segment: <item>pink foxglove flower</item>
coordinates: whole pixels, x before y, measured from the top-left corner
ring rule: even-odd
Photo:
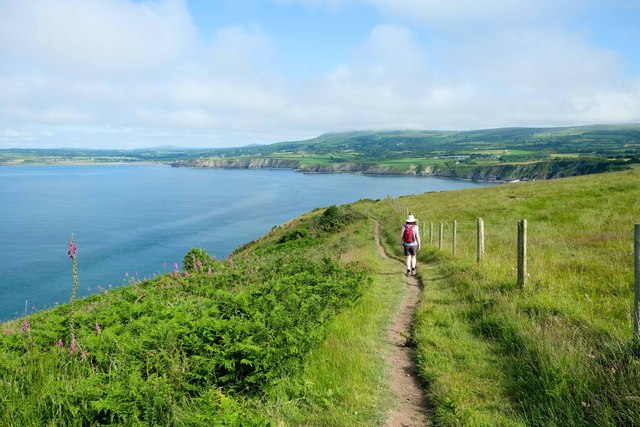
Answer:
[[[73,355],[74,353],[78,351],[79,347],[75,338],[71,340],[71,345],[69,349],[69,355]]]
[[[31,326],[28,320],[26,319],[22,322],[21,327],[23,333],[29,331],[31,327]]]
[[[77,247],[73,240],[73,238],[72,236],[69,242],[68,257],[70,259],[75,259],[76,257]]]
[[[63,342],[60,338],[57,343],[57,347],[59,348],[63,348],[64,346]]]

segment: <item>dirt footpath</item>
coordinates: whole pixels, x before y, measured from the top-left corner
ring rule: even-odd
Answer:
[[[395,403],[384,425],[388,427],[398,427],[431,426],[431,411],[423,387],[418,378],[415,363],[415,350],[406,345],[411,332],[411,326],[421,295],[422,284],[416,276],[405,277],[406,285],[405,292],[399,307],[388,329],[387,338],[392,350],[388,356],[388,361],[390,369],[390,387],[395,395]],[[382,257],[389,258],[380,242],[378,221],[375,221],[374,235],[378,251]],[[403,274],[404,266],[398,262],[398,275]]]

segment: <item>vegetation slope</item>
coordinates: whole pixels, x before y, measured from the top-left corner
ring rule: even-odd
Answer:
[[[354,209],[333,207],[317,211],[276,229],[258,241],[247,245],[225,260],[212,260],[203,249],[192,249],[173,273],[108,291],[75,302],[75,344],[69,334],[70,305],[64,305],[3,324],[0,339],[0,424],[9,426],[72,425],[228,425],[232,426],[296,424],[335,425],[378,425],[386,408],[384,370],[380,353],[380,333],[395,297],[389,286],[371,275],[379,266],[371,236],[370,220]],[[77,261],[82,263],[82,244],[78,241]]]

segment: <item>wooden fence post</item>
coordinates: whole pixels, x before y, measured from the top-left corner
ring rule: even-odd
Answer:
[[[440,222],[439,227],[439,241],[438,248],[442,250],[443,240],[444,226],[443,222]]]
[[[524,288],[527,275],[527,220],[523,219],[518,222],[518,285],[520,289]]]
[[[484,253],[484,223],[482,218],[477,218],[477,261],[479,264],[482,260]]]
[[[430,229],[429,233],[430,241],[430,246],[433,246],[433,222],[430,222]]]
[[[640,224],[635,224],[634,229],[634,337],[637,341],[640,327]]]
[[[456,253],[457,235],[457,221],[455,220],[453,221],[452,240],[452,254],[454,257]]]

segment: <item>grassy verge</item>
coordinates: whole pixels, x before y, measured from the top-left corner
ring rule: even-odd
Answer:
[[[408,197],[400,200],[422,221],[446,224],[443,251],[432,247],[418,255],[421,262],[430,264],[425,280],[425,299],[419,310],[416,330],[421,370],[431,389],[440,424],[504,425],[636,425],[640,419],[640,387],[637,382],[640,365],[632,340],[633,226],[640,208],[640,175],[636,170],[577,178]],[[518,290],[516,283],[516,223],[521,217],[529,220],[529,276],[526,289]],[[484,261],[478,266],[475,261],[475,217],[482,217],[485,222],[487,246]],[[396,230],[403,219],[400,213],[393,211],[386,216],[385,227]],[[451,223],[458,220],[458,244],[455,257],[451,253]],[[391,247],[397,238],[393,233],[386,233]]]

